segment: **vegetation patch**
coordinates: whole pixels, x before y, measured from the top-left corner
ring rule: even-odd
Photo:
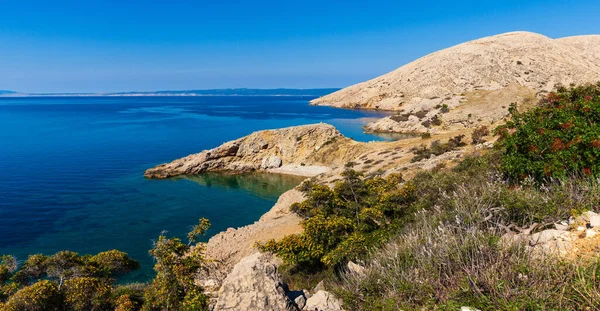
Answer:
[[[50,256],[39,254],[32,255],[20,265],[13,256],[4,256],[0,257],[0,310],[9,311],[67,310],[72,311],[104,310],[129,311],[143,310],[148,311],[177,310],[206,310],[208,306],[208,298],[201,287],[194,284],[194,277],[204,262],[203,251],[203,244],[198,244],[194,247],[189,246],[198,242],[198,238],[205,233],[210,224],[207,219],[201,219],[199,224],[188,234],[189,244],[184,244],[179,238],[168,238],[162,233],[149,253],[154,257],[156,276],[149,285],[141,284],[117,285],[116,278],[139,268],[139,263],[129,257],[126,253],[116,250],[102,252],[95,255],[83,255],[70,251],[62,251]]]
[[[410,150],[416,155],[411,159],[411,162],[417,162],[429,158],[433,155],[438,156],[456,149],[459,147],[467,145],[461,140],[464,138],[464,135],[458,135],[448,140],[448,142],[443,144],[438,140],[434,141],[430,144],[429,148],[424,145],[418,147],[414,147]]]
[[[566,88],[562,87],[556,92],[551,93],[534,108],[528,112],[520,113],[514,103],[509,110],[511,119],[507,124],[496,129],[496,133],[500,135],[500,145],[506,150],[503,165],[508,177],[515,180],[522,180],[530,176],[540,181],[550,178],[566,178],[571,175],[577,175],[600,176],[600,82],[598,84]]]

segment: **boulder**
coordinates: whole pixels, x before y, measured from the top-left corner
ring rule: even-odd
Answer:
[[[591,215],[589,218],[589,223],[591,227],[600,227],[600,215],[596,215]]]
[[[315,287],[313,290],[315,292],[317,292],[322,290],[324,291],[325,289],[324,282],[322,279]]]
[[[246,257],[235,266],[232,271],[225,279],[219,291],[218,298],[213,310],[216,311],[226,310],[269,311],[298,311],[297,305],[286,296],[287,286],[281,282],[280,278],[277,272],[277,267],[273,262],[272,256],[266,254],[256,253],[250,256]]]
[[[312,311],[340,311],[344,309],[342,309],[340,300],[328,292],[323,290],[318,290],[311,298],[307,299],[305,307],[303,310]]]
[[[352,261],[349,261],[347,265],[348,272],[354,275],[359,276],[364,276],[365,274],[365,268],[362,266],[357,264]]]
[[[271,156],[263,158],[261,165],[261,168],[264,169],[268,169],[277,168],[281,167],[282,163],[282,161],[279,157],[275,156]]]

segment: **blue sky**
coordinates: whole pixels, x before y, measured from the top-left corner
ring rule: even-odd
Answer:
[[[0,0],[0,88],[25,92],[95,92],[222,88],[231,87],[265,88],[284,87],[304,88],[323,87],[342,87],[384,74],[425,54],[472,39],[509,31],[524,30],[541,33],[553,38],[572,35],[600,33],[600,1],[515,1],[511,0],[485,1],[359,1],[355,0],[253,1],[216,0],[210,1],[123,1],[56,1]]]

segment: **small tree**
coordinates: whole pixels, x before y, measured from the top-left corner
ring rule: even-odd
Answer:
[[[164,231],[159,237],[150,253],[156,261],[154,268],[157,274],[153,281],[146,290],[144,295],[145,299],[143,310],[148,311],[173,310],[182,310],[199,311],[208,309],[208,297],[203,293],[203,289],[194,283],[194,277],[204,262],[203,254],[205,247],[201,242],[193,246],[185,244],[178,238],[166,238]],[[201,235],[205,233],[210,224],[207,219],[201,219],[198,225],[194,227],[188,235],[191,243],[198,240]]]

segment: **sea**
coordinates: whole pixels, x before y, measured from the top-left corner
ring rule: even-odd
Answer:
[[[148,253],[154,240],[163,232],[170,237],[178,237],[184,240],[189,229],[202,217],[210,219],[212,225],[205,239],[228,228],[251,224],[272,207],[280,194],[298,185],[303,179],[294,176],[257,173],[240,175],[210,174],[164,180],[148,180],[143,177],[144,169],[207,149],[260,130],[323,122],[334,125],[345,135],[359,141],[394,140],[394,136],[376,136],[363,133],[361,127],[371,119],[383,117],[386,113],[313,106],[307,105],[315,96],[115,96],[111,97],[40,97],[0,98],[0,254],[12,254],[22,261],[29,255],[39,253],[50,255],[62,250],[72,250],[86,255],[113,249],[124,251],[140,262],[142,268],[128,276],[127,280],[143,282],[153,278],[153,262]]]

